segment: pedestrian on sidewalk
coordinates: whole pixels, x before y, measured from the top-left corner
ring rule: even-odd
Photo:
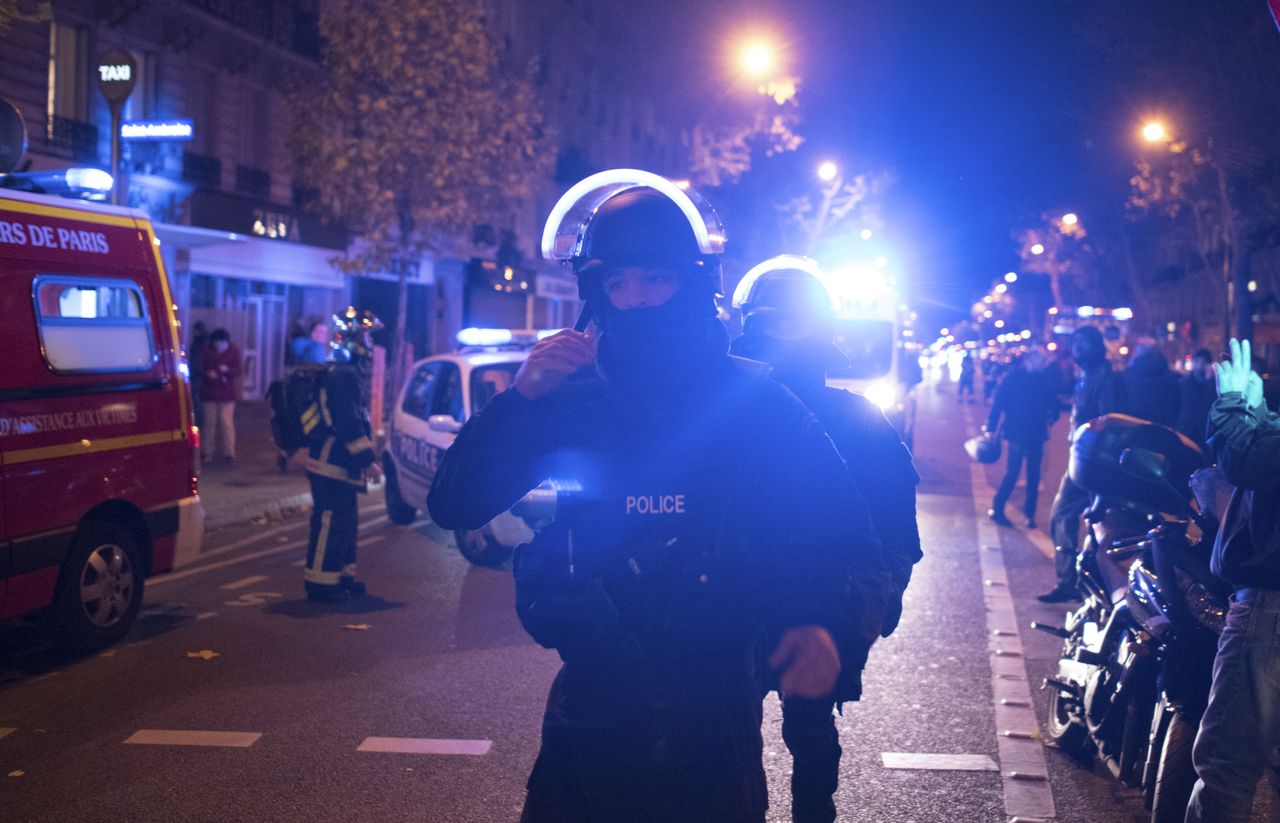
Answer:
[[[330,323],[320,318],[312,318],[304,326],[307,334],[294,337],[290,344],[294,364],[323,364],[329,359],[330,341]]]
[[[236,403],[238,399],[242,364],[240,351],[231,341],[225,328],[216,328],[210,336],[209,344],[200,360],[203,377],[201,395],[204,422],[207,428],[202,434],[201,441],[202,462],[209,463],[217,456],[229,463],[233,462],[236,454],[236,441],[234,416]]]
[[[1207,428],[1210,409],[1217,398],[1213,357],[1209,349],[1201,348],[1194,353],[1189,373],[1182,377],[1179,384],[1180,400],[1177,430],[1191,439],[1208,453],[1208,443]]]
[[[861,676],[874,640],[892,634],[901,616],[903,595],[915,565],[922,557],[916,511],[916,486],[920,480],[906,446],[879,408],[859,394],[826,386],[827,369],[848,365],[848,356],[834,345],[834,297],[815,261],[784,254],[752,269],[734,294],[734,307],[743,311],[744,333],[732,344],[731,353],[770,364],[772,376],[793,391],[818,419],[844,459],[855,489],[868,503],[890,577],[884,583],[885,617],[872,633],[852,632],[841,648],[841,671],[835,694],[819,701],[783,696],[782,737],[792,756],[792,819],[798,823],[830,823],[838,818],[834,801],[842,752],[832,710],[861,698]],[[861,599],[853,596],[848,604],[850,622],[857,625]],[[862,562],[859,545],[849,545],[846,561],[850,566]],[[777,688],[777,681],[763,683],[764,693]]]
[[[1232,340],[1230,361],[1217,365],[1218,398],[1210,411],[1210,443],[1226,479],[1236,487],[1213,548],[1211,569],[1235,587],[1218,646],[1208,702],[1193,749],[1193,763],[1198,777],[1186,812],[1186,823],[1246,823],[1250,820],[1255,789],[1265,770],[1271,768],[1273,790],[1280,786],[1280,677],[1280,501],[1280,418],[1265,406],[1262,379],[1251,369],[1250,342]]]
[[[1124,385],[1108,361],[1105,341],[1100,331],[1094,326],[1081,326],[1071,334],[1071,354],[1080,371],[1080,376],[1076,384],[1072,409],[1070,436],[1072,440],[1080,426],[1101,415],[1124,410]],[[1042,602],[1055,603],[1078,599],[1076,560],[1079,548],[1080,520],[1091,499],[1090,494],[1072,481],[1068,470],[1063,476],[1050,515],[1051,532],[1055,545],[1055,567],[1058,582],[1054,589],[1038,597]]]
[[[314,499],[303,582],[310,602],[338,603],[365,592],[365,584],[356,578],[358,515],[357,494],[366,492],[368,482],[377,482],[383,476],[373,448],[369,411],[369,384],[372,368],[372,333],[383,326],[371,312],[361,313],[351,307],[334,320],[331,366],[315,373],[318,385],[316,407],[304,411],[304,417],[316,422],[310,440],[306,470]]]
[[[188,368],[189,382],[197,428],[203,432],[204,428],[203,405],[203,384],[204,380],[203,365],[203,360],[209,344],[207,327],[203,321],[196,321],[192,328],[193,336],[188,348]]]
[[[972,404],[975,393],[975,384],[976,368],[973,356],[969,351],[965,351],[961,360],[960,373],[957,390],[957,402],[962,402],[967,394],[968,400]]]
[[[514,387],[495,397],[470,418],[443,457],[427,500],[432,519],[442,528],[478,528],[553,473],[577,480],[583,491],[557,504],[556,521],[516,553],[516,612],[534,640],[558,651],[564,663],[551,688],[522,816],[525,821],[764,821],[767,810],[756,652],[762,631],[773,626],[782,636],[769,659],[788,695],[820,701],[832,693],[841,667],[835,638],[847,629],[848,545],[862,546],[859,582],[881,581],[880,547],[864,501],[854,496],[843,461],[810,412],[758,364],[729,357],[727,333],[715,314],[723,231],[715,214],[696,191],[644,173],[634,173],[628,186],[617,169],[580,182],[557,204],[547,228],[549,259],[570,259],[598,337],[568,329],[538,342],[517,374]],[[867,618],[880,614],[880,604],[868,602]]]
[[[1034,529],[1041,476],[1041,462],[1050,427],[1057,418],[1061,408],[1047,370],[1048,360],[1046,352],[1038,346],[1033,346],[1021,357],[996,390],[992,407],[983,431],[998,434],[1007,442],[1007,462],[1005,474],[997,490],[988,516],[1000,526],[1013,526],[1005,512],[1005,507],[1015,488],[1024,461],[1026,466],[1024,511],[1027,528]]]

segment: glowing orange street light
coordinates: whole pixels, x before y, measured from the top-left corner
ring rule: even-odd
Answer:
[[[834,180],[839,172],[837,164],[829,160],[821,163],[817,169],[817,174],[819,178],[825,182],[830,182]]]
[[[1142,131],[1142,136],[1145,141],[1151,143],[1170,142],[1171,136],[1164,123],[1157,121],[1150,121],[1143,126]]]

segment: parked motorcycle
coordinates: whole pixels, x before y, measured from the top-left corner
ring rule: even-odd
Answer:
[[[1062,628],[1033,623],[1034,627],[1064,638],[1064,649],[1056,674],[1044,682],[1051,692],[1049,733],[1062,749],[1081,758],[1097,756],[1116,778],[1133,787],[1142,786],[1155,821],[1181,820],[1195,775],[1190,763],[1190,748],[1207,695],[1215,644],[1210,625],[1216,608],[1226,609],[1222,585],[1208,571],[1207,558],[1217,523],[1191,506],[1190,475],[1204,466],[1204,456],[1192,442],[1165,427],[1122,415],[1107,415],[1081,429],[1073,445],[1070,469],[1074,482],[1097,495],[1085,518],[1090,530],[1078,561],[1081,606],[1069,614]],[[1201,537],[1194,545],[1187,534],[1194,522]]]

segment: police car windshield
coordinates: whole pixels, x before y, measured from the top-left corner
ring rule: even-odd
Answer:
[[[850,364],[847,368],[831,369],[828,373],[828,377],[840,379],[868,379],[888,375],[892,369],[894,346],[894,335],[893,322],[886,320],[844,319],[837,322],[835,343],[847,356]]]

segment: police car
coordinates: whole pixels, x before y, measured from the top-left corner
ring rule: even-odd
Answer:
[[[465,421],[495,396],[513,385],[516,373],[533,343],[556,330],[534,332],[468,328],[458,333],[459,352],[428,357],[415,363],[395,402],[391,417],[388,445],[382,459],[386,478],[385,497],[389,520],[398,524],[411,523],[424,503],[444,451],[451,445]],[[479,530],[455,530],[454,535],[459,550],[472,564],[493,566],[506,561],[515,546],[532,538],[533,531],[527,520],[510,511],[502,513]]]

